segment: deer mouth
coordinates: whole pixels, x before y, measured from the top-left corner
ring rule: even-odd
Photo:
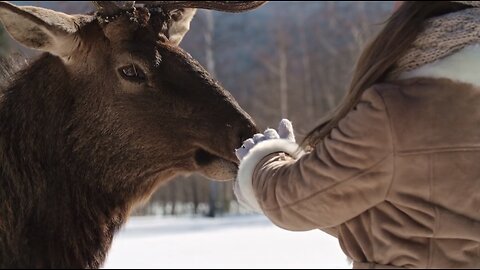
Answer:
[[[236,176],[238,169],[238,164],[228,159],[221,157],[206,150],[202,149],[198,149],[194,155],[194,160],[198,168],[198,172],[210,179],[218,181],[224,181],[233,180]]]

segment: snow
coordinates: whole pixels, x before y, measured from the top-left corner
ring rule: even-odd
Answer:
[[[139,217],[131,218],[124,228],[115,238],[104,268],[155,268],[159,269],[168,268],[225,269],[240,268],[317,268],[351,268],[339,246],[337,239],[319,230],[304,232],[292,232],[281,229],[273,225],[264,216],[252,215],[250,216],[224,217],[212,219],[206,218],[181,218]]]

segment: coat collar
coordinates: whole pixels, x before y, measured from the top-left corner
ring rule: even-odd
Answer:
[[[399,75],[398,79],[406,79],[423,77],[430,78],[444,78],[460,82],[471,84],[480,87],[480,44],[475,44],[466,47],[455,53],[449,56],[432,63],[425,65],[413,70],[402,73]]]

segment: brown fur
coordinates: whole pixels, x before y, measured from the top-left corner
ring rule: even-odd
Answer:
[[[214,177],[218,174],[224,179],[236,164],[233,150],[256,131],[250,118],[226,91],[219,86],[196,61],[178,47],[159,37],[154,18],[146,25],[131,23],[125,15],[105,26],[94,20],[82,26],[75,38],[76,46],[74,51],[64,58],[47,53],[16,75],[14,81],[3,92],[0,104],[0,268],[99,268],[104,260],[114,234],[125,221],[133,205],[146,198],[160,185],[178,173],[199,171]],[[119,76],[118,68],[133,63],[145,70],[149,81],[143,85],[126,81]],[[218,173],[218,169],[228,171]]]

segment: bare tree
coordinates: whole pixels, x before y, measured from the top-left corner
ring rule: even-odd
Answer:
[[[297,22],[297,27],[299,35],[299,39],[298,43],[301,49],[302,56],[301,58],[303,70],[302,69],[303,77],[303,91],[305,107],[305,115],[307,119],[313,119],[315,112],[315,104],[313,92],[312,81],[312,66],[310,57],[310,53],[307,41],[307,34],[304,25],[306,25],[306,18],[302,15]]]
[[[206,68],[212,77],[216,77],[215,67],[214,48],[214,43],[215,21],[212,11],[206,10],[204,13],[205,23],[204,37],[205,43],[205,50]],[[217,200],[219,189],[219,182],[211,182],[209,186],[210,186],[209,199],[209,210],[207,214],[208,217],[215,217],[217,213]]]

